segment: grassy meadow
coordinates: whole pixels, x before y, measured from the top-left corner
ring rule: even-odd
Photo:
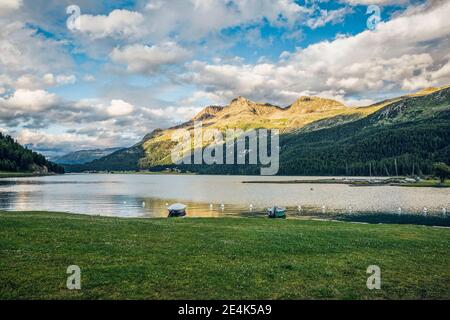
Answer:
[[[0,212],[0,299],[450,299],[450,229],[406,225],[384,225],[298,220],[271,220],[259,218],[124,219],[42,212]],[[366,270],[369,265],[378,265],[381,269],[381,290],[368,290],[366,286],[367,277]],[[81,269],[81,290],[67,290],[66,285],[68,265],[78,265]]]

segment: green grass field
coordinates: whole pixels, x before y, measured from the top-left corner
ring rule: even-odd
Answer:
[[[405,225],[376,225],[299,220],[271,220],[263,218],[229,218],[137,219],[109,218],[41,212],[0,212],[0,299],[285,299],[450,299],[450,229]],[[67,290],[66,285],[66,270],[69,265],[78,265],[81,269],[81,290]],[[378,265],[381,269],[381,290],[368,290],[366,286],[368,265]]]

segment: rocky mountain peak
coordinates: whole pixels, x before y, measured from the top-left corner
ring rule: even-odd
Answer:
[[[324,98],[313,96],[302,96],[297,100],[290,106],[288,108],[289,111],[294,112],[306,113],[321,112],[329,110],[340,109],[346,108],[346,106],[339,102],[335,100]]]
[[[201,121],[209,119],[215,117],[216,114],[223,110],[223,107],[221,106],[210,106],[206,107],[196,115],[193,119],[193,121]]]
[[[247,107],[250,105],[255,104],[254,102],[242,96],[238,96],[238,97],[232,100],[229,106],[229,107],[233,108],[234,107],[240,108],[241,107]]]

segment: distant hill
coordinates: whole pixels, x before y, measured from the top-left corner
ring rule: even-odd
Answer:
[[[316,97],[301,97],[290,106],[283,108],[269,104],[259,103],[240,97],[233,100],[228,106],[220,107],[215,106],[206,108],[190,121],[175,127],[164,130],[159,129],[146,136],[141,142],[131,148],[120,150],[109,156],[97,160],[76,169],[87,170],[92,168],[106,170],[124,170],[148,168],[155,170],[171,166],[170,152],[175,143],[171,141],[172,132],[179,128],[193,130],[194,119],[202,119],[203,127],[216,128],[223,131],[228,128],[239,128],[244,129],[259,128],[280,129],[280,174],[293,175],[382,175],[431,173],[432,163],[436,161],[450,162],[450,88],[429,88],[417,93],[383,101],[367,107],[351,108],[333,100]],[[259,166],[241,165],[191,165],[177,167],[183,170],[212,174],[259,174]]]
[[[22,146],[9,136],[0,133],[0,171],[13,172],[32,172],[45,174],[46,173],[64,173],[64,168],[54,163],[49,161],[42,155]]]
[[[122,149],[123,148],[106,148],[108,149],[103,149],[81,150],[69,153],[57,158],[53,159],[54,162],[60,164],[84,164],[103,157]]]
[[[127,170],[136,170],[139,168],[138,164],[140,159],[144,156],[144,152],[140,143],[134,146],[129,148],[121,149],[106,156],[92,161],[88,163],[84,164],[80,164],[64,165],[66,171],[70,172],[93,171],[111,171],[118,170],[122,171]]]

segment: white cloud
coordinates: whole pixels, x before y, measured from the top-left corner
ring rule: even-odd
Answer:
[[[415,90],[428,86],[450,83],[449,65],[450,58],[447,54],[450,50],[450,44],[447,40],[450,36],[450,2],[437,2],[433,5],[417,7],[386,22],[380,23],[375,31],[367,30],[354,36],[339,37],[333,41],[323,41],[289,54],[284,54],[277,63],[246,64],[241,62],[231,63],[208,63],[196,60],[188,65],[189,71],[180,77],[187,83],[194,83],[206,91],[221,97],[224,103],[239,94],[258,100],[268,100],[275,103],[290,103],[303,92],[314,94],[334,93],[336,97],[342,96],[349,97],[357,95],[372,99],[380,92],[384,93]]]
[[[88,82],[92,82],[96,80],[95,76],[91,74],[87,74],[83,76],[83,81]]]
[[[150,108],[144,109],[145,114],[152,117],[157,118],[161,120],[163,119],[171,121],[186,121],[191,119],[204,108],[200,107],[177,107],[171,106],[166,108]]]
[[[19,89],[35,89],[39,88],[41,84],[39,83],[38,83],[37,79],[34,75],[28,74],[20,76],[14,83],[14,88]],[[46,79],[43,80],[47,81]]]
[[[104,137],[100,139],[96,136],[91,136],[75,133],[51,133],[28,129],[24,129],[15,135],[15,137],[19,143],[29,146],[34,150],[40,150],[47,154],[51,154],[60,155],[75,150],[98,148],[104,148],[113,146],[117,146],[117,139],[115,142],[116,137]]]
[[[448,62],[445,64],[440,68],[431,73],[431,79],[432,81],[436,81],[442,83],[448,81],[449,78],[450,80],[450,54],[448,57],[447,55]]]
[[[342,0],[339,2],[347,3],[351,5],[368,5],[366,6],[373,5],[383,5],[404,4],[409,2],[409,0]]]
[[[56,83],[62,85],[73,84],[75,83],[77,79],[75,75],[58,75],[56,78]]]
[[[110,116],[123,116],[128,115],[132,113],[134,109],[133,105],[130,104],[122,100],[112,100],[110,105],[107,107],[107,111]]]
[[[62,85],[74,84],[77,79],[75,75],[55,75],[51,73],[46,73],[41,77],[31,74],[26,74],[22,75],[15,81],[9,81],[11,86],[16,89],[26,89],[33,90],[46,88],[55,86]]]
[[[22,5],[22,0],[1,0],[0,3],[0,16],[6,15],[12,13],[10,12],[15,11],[19,9]]]
[[[108,37],[123,39],[139,36],[143,30],[142,25],[144,18],[141,13],[133,11],[123,10],[118,9],[111,12],[107,15],[82,15],[78,18],[79,20],[80,32],[88,34],[93,39],[98,39]]]
[[[17,22],[13,22],[2,25],[0,40],[1,55],[0,56],[0,70],[7,70],[10,74],[15,73],[33,72],[34,73],[58,69],[66,69],[71,66],[70,61],[62,49],[62,43],[40,36],[35,29],[29,28],[25,24]]]
[[[324,26],[329,23],[334,24],[340,23],[344,21],[345,16],[351,12],[352,12],[352,10],[348,8],[344,7],[339,9],[333,10],[319,10],[319,14],[317,17],[313,17],[309,18],[306,22],[306,25],[312,29],[316,29],[320,27]]]
[[[221,98],[221,97],[214,93],[198,90],[200,91],[196,91],[189,96],[185,98],[180,101],[180,105],[193,107],[204,106],[212,103],[213,104],[220,104],[223,102]],[[194,115],[198,113],[197,111]]]
[[[264,20],[274,26],[292,26],[297,22],[302,20],[307,13],[307,9],[297,3],[293,0],[247,0],[235,1],[213,0],[176,0],[170,1],[152,0],[147,3],[145,14],[147,34],[154,39],[165,39],[167,36],[176,33],[178,38],[185,40],[192,40],[199,39],[229,27],[256,24]]]
[[[5,99],[0,97],[0,110],[7,110],[11,112],[21,111],[32,112],[39,112],[47,109],[55,105],[57,101],[56,95],[43,90],[30,90],[20,89],[15,91],[11,97]]]
[[[65,74],[72,66],[71,59],[64,51],[62,42],[46,38],[38,34],[37,31],[23,23],[17,22],[10,22],[0,21],[0,86],[12,89],[42,89],[66,81],[70,82],[74,80],[74,76]],[[59,81],[56,79],[51,79],[55,73],[60,75]]]
[[[164,66],[180,63],[189,57],[189,51],[179,46],[173,42],[166,42],[161,44],[152,46],[139,45],[139,44],[127,46],[122,48],[115,48],[111,54],[112,61],[127,65],[127,70],[130,72],[147,73],[152,73]]]

